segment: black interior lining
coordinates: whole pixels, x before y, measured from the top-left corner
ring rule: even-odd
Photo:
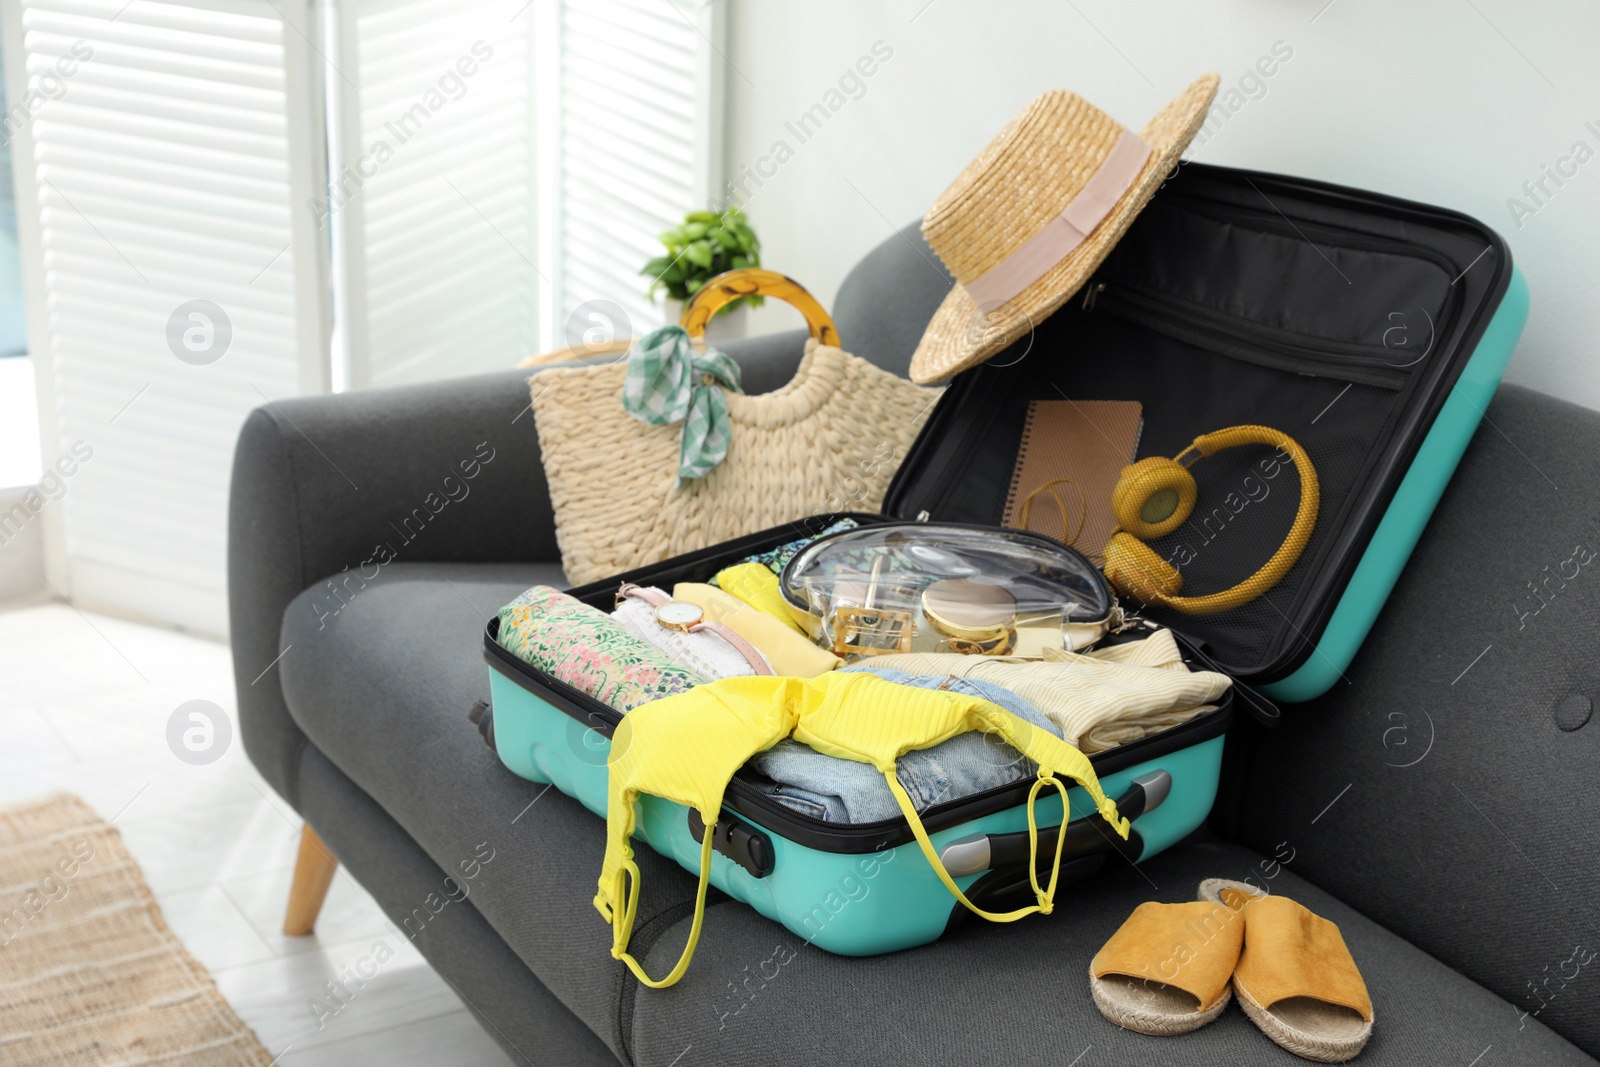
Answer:
[[[1420,335],[1427,320],[1436,322],[1448,315],[1453,295],[1445,257],[1423,246],[1355,233],[1332,236],[1328,227],[1307,222],[1297,230],[1294,223],[1263,218],[1225,220],[1177,198],[1154,202],[1096,276],[1109,287],[1130,283],[1173,300],[1207,308],[1235,320],[1243,328],[1362,348],[1378,359],[1406,362],[1405,342],[1413,331]],[[1391,308],[1374,315],[1374,293]]]
[[[1193,166],[1163,189],[1081,292],[1014,346],[951,384],[892,486],[885,508],[898,517],[993,525],[1001,521],[1029,403],[1036,400],[1131,400],[1141,402],[1144,422],[1136,458],[1177,455],[1199,435],[1239,424],[1261,424],[1284,432],[1307,450],[1319,480],[1320,510],[1311,542],[1289,574],[1262,598],[1228,612],[1198,617],[1154,606],[1143,613],[1204,643],[1224,668],[1248,681],[1281,677],[1304,660],[1410,458],[1503,289],[1509,268],[1495,235],[1454,213],[1289,179]],[[1218,453],[1194,465],[1201,498],[1186,526],[1151,546],[1181,570],[1187,596],[1222,591],[1249,577],[1272,555],[1290,528],[1300,499],[1299,473],[1268,447],[1249,446]]]

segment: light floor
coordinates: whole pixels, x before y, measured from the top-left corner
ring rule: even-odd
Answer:
[[[214,976],[222,993],[283,1067],[344,1064],[504,1066],[506,1057],[366,892],[341,870],[335,879],[313,936],[289,939],[279,931],[298,840],[299,819],[254,771],[235,733],[224,756],[206,766],[187,765],[168,748],[167,723],[176,707],[190,700],[209,700],[235,716],[229,649],[220,644],[50,603],[0,604],[0,805],[63,789],[78,793],[120,830],[176,934]],[[310,1003],[340,968],[372,953],[382,941],[394,955],[337,1013],[315,1011]]]

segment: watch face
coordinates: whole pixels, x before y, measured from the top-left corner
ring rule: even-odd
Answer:
[[[701,621],[703,614],[701,607],[692,603],[681,601],[670,601],[656,608],[655,613],[657,620],[665,625],[677,627],[689,626]]]

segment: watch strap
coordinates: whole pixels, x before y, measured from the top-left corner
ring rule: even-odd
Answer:
[[[623,583],[616,594],[619,601],[624,598],[636,598],[642,600],[656,608],[670,602],[671,598],[660,591],[649,587],[645,587],[632,583]]]
[[[707,620],[703,620],[690,627],[690,632],[710,632],[719,635],[746,659],[756,675],[773,675],[774,671],[764,655],[744,638],[722,623]]]
[[[773,675],[774,671],[764,655],[753,645],[725,624],[703,619],[679,631],[686,633],[710,632],[720,636],[744,658],[757,675]],[[617,599],[634,598],[642,600],[655,608],[671,602],[672,598],[655,589],[631,583],[623,583],[617,592]]]

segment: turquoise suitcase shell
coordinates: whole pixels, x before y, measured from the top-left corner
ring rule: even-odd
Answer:
[[[750,790],[742,793],[735,785],[725,803],[723,818],[742,833],[761,836],[765,863],[752,866],[746,849],[727,856],[719,833],[710,882],[819,948],[842,955],[876,955],[937,940],[964,911],[938,879],[902,819],[877,828],[841,827],[798,816]],[[1121,849],[1080,787],[1070,788],[1068,800],[1082,846],[1066,848],[1060,884],[1066,886],[1110,863],[1138,862],[1155,855],[1201,826],[1217,792],[1225,730],[1232,721],[1232,700],[1226,697],[1218,709],[1184,726],[1092,758],[1105,789],[1122,804],[1136,778],[1159,782],[1160,793],[1134,821],[1129,843]],[[485,731],[503,764],[522,779],[553,785],[604,818],[607,806],[607,757],[612,716],[601,714],[584,695],[536,672],[499,647],[493,636],[499,620],[492,620],[484,638],[492,698]],[[985,835],[1026,834],[1026,809],[1018,800],[1029,787],[1025,781],[983,801],[941,805],[924,814],[931,840],[956,873],[951,847]],[[691,871],[699,870],[698,817],[677,803],[646,795],[640,799],[637,838]],[[954,878],[982,906],[1013,906],[1005,889],[1025,883],[1026,863],[999,872],[1014,875],[995,893],[978,884],[995,873],[988,868]],[[812,824],[840,850],[810,847],[761,824],[784,817]],[[1059,796],[1041,797],[1036,810],[1041,827],[1058,827],[1062,820]],[[996,809],[969,819],[960,816],[963,806]],[[772,546],[794,537],[792,527],[773,532]]]
[[[1305,244],[1281,273],[1291,288],[1296,271],[1337,265],[1339,225],[1382,241],[1424,242],[1417,254],[1449,262],[1453,279],[1429,325],[1443,328],[1450,309],[1449,336],[1402,395],[1405,425],[1385,447],[1383,471],[1359,485],[1359,499],[1339,516],[1343,538],[1310,602],[1290,605],[1298,646],[1246,669],[1215,655],[1205,621],[1158,618],[1182,635],[1196,662],[1241,680],[1220,710],[1166,733],[1096,756],[1093,761],[1109,794],[1135,818],[1130,843],[1120,848],[1098,830],[1081,790],[1071,789],[1065,884],[1110,863],[1140,862],[1171,846],[1204,823],[1216,796],[1233,699],[1263,721],[1278,713],[1257,691],[1283,702],[1309,701],[1340,679],[1375,620],[1492,398],[1527,316],[1528,289],[1502,241],[1484,226],[1453,212],[1306,180],[1189,164],[1137,222],[1097,277],[1116,279],[1117,256],[1135,257],[1164,210],[1219,215],[1245,230],[1270,231],[1278,222],[1253,199],[1259,195]],[[928,943],[967,918],[924,859],[903,820],[866,827],[838,826],[799,816],[735,779],[716,831],[711,880],[720,889],[817,946],[846,956],[879,954]],[[479,725],[508,769],[529,781],[551,784],[604,816],[611,712],[498,648],[492,621],[484,639],[493,703]],[[1002,355],[954,380],[901,466],[878,515],[859,518],[994,522],[992,504],[972,505],[1005,471],[962,483],[953,497],[940,472],[967,462],[957,431],[963,419],[994,425],[999,418],[978,404],[973,415],[962,405],[989,396],[1026,352]],[[994,908],[1025,903],[1026,857],[1018,858],[1016,834],[1026,829],[1025,784],[1014,793],[943,805],[925,814],[931,838],[966,893]],[[793,538],[800,527],[819,531],[831,515],[756,534],[571,592],[599,606],[620,581],[704,580],[719,561],[730,562]],[[700,856],[698,819],[680,805],[645,796],[637,837],[693,873]],[[1090,284],[1081,309],[1065,308],[1040,328],[1079,329],[1098,289]],[[1044,798],[1039,823],[1052,831],[1061,821],[1058,799]],[[1358,293],[1376,316],[1403,294]],[[1376,380],[1385,369],[1359,367],[1329,377]]]
[[[1304,702],[1324,693],[1343,675],[1374,623],[1495,394],[1525,324],[1530,304],[1526,278],[1513,266],[1505,294],[1396,491],[1311,654],[1286,678],[1257,684],[1263,693],[1282,702]]]

